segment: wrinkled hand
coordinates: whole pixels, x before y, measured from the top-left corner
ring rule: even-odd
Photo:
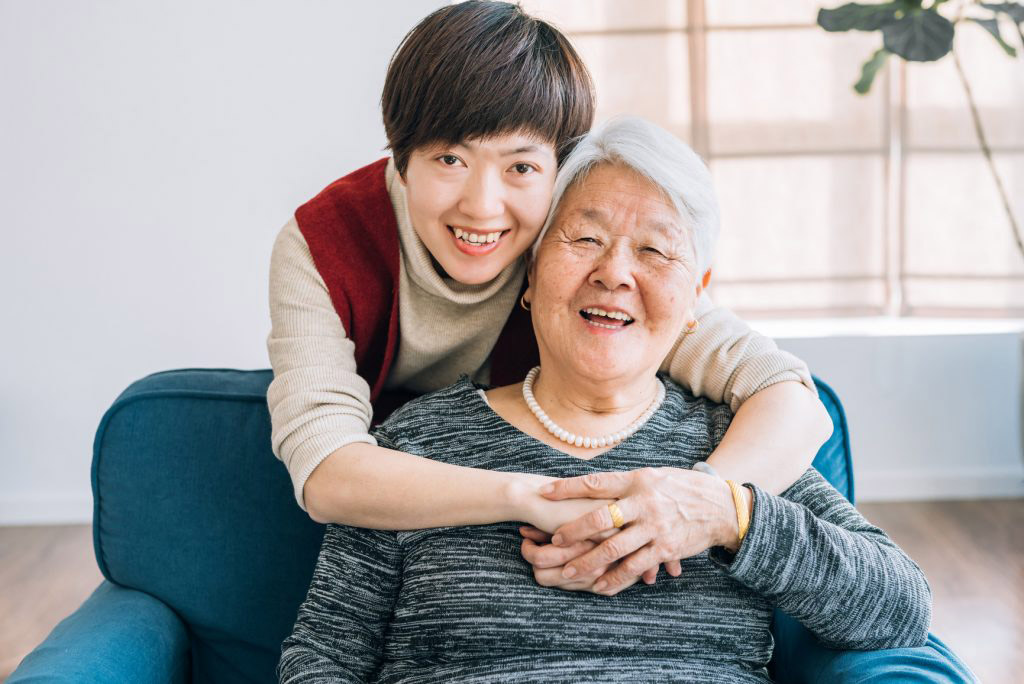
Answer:
[[[531,548],[529,557],[524,551],[524,558],[534,566],[535,578],[544,586],[555,586],[569,590],[592,590],[596,576],[587,578],[581,583],[561,576],[562,566],[595,546],[600,542],[620,532],[614,527],[596,532],[585,539],[595,543],[586,549],[578,547],[575,553],[568,553],[564,550],[550,545],[551,535],[557,529],[567,523],[578,520],[601,509],[607,512],[607,505],[615,499],[587,498],[563,498],[556,500],[540,495],[541,485],[558,482],[551,478],[537,478],[528,480],[525,507],[529,512],[527,519],[534,533],[529,539],[545,546],[537,548],[537,554]],[[646,583],[650,584],[654,582],[659,569],[658,563],[631,578],[631,584],[643,577]],[[674,559],[665,566],[670,575],[678,576],[681,571],[678,561]],[[537,558],[541,565],[532,559]]]
[[[551,535],[534,527],[525,526],[520,528],[520,532],[524,538],[521,547],[522,556],[532,565],[535,579],[541,586],[558,588],[569,591],[589,591],[596,594],[593,589],[596,577],[576,579],[568,579],[562,576],[562,571],[566,563],[593,549],[598,545],[597,541],[585,540],[567,547],[558,547],[550,544]],[[642,576],[644,582],[649,585],[654,583],[659,570],[657,566],[646,570]],[[671,575],[677,577],[682,573],[678,560],[665,564],[665,569]],[[617,529],[600,533],[596,538],[606,538],[618,534]],[[602,567],[599,574],[603,574],[616,566],[616,562]],[[638,581],[641,577],[632,577],[620,590],[632,585]]]
[[[735,509],[728,486],[724,481],[695,471],[675,468],[645,468],[627,472],[606,472],[555,481],[549,484],[550,492],[541,491],[545,497],[554,500],[573,498],[616,499],[625,521],[623,528],[594,547],[584,550],[578,543],[592,539],[599,533],[615,530],[607,505],[598,507],[585,515],[556,529],[552,541],[555,547],[577,551],[572,559],[563,563],[562,578],[578,583],[593,580],[592,591],[610,596],[619,592],[661,564],[691,557],[728,539],[730,518],[735,528]],[[551,552],[553,559],[565,558]]]

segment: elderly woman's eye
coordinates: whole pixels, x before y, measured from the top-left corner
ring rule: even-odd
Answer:
[[[663,252],[658,249],[654,247],[647,246],[642,249],[642,251],[658,256],[663,257],[667,256]]]
[[[598,239],[594,237],[588,236],[584,236],[576,239],[576,242],[580,243],[593,244],[595,245],[600,244]]]

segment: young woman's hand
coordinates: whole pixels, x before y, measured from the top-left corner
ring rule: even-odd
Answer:
[[[523,520],[538,530],[551,534],[557,529],[613,502],[615,499],[570,498],[559,500],[551,500],[544,497],[539,493],[539,484],[528,493],[524,503],[526,515]],[[601,532],[596,532],[591,538],[600,541],[610,536]]]

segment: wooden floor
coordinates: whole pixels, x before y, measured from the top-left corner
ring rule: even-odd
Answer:
[[[978,501],[863,504],[858,507],[868,519],[886,531],[924,570],[933,591],[933,613],[931,630],[957,653],[985,684],[1021,682],[1024,669],[1024,499]]]
[[[1017,683],[1024,668],[1024,499],[991,501],[864,504],[859,506],[866,517],[886,530],[924,570],[935,594],[932,631],[949,644],[986,684]],[[7,677],[25,655],[47,635],[54,625],[78,606],[101,581],[92,550],[90,526],[57,526],[53,527],[0,527],[0,680]]]

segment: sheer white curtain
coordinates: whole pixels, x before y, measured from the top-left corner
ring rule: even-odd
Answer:
[[[624,112],[651,118],[689,142],[710,164],[722,206],[723,227],[712,283],[712,297],[746,316],[898,315],[1024,316],[1024,258],[1018,253],[992,179],[977,146],[966,99],[949,55],[936,63],[906,65],[892,57],[866,97],[852,91],[862,63],[881,45],[878,33],[827,33],[814,23],[818,8],[842,4],[791,0],[786,2],[675,0],[525,0],[524,8],[555,23],[569,35],[593,72],[598,92],[599,119]],[[956,47],[970,80],[988,137],[1019,221],[1024,221],[1024,58],[1011,59],[976,25],[958,27]]]

